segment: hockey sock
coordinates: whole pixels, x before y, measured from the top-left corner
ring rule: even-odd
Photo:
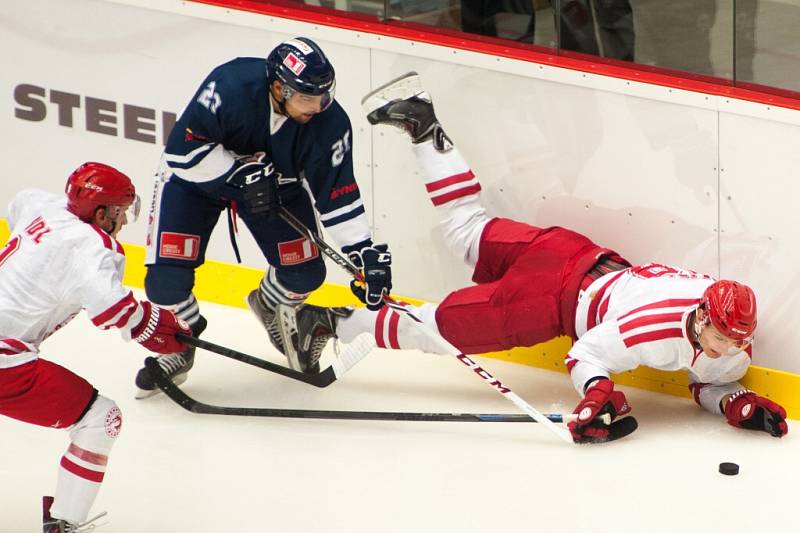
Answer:
[[[459,152],[455,149],[443,153],[437,152],[431,143],[423,143],[413,147],[423,171],[423,178],[429,197],[439,213],[446,246],[452,252],[472,267],[477,263],[480,238],[486,224],[489,220],[480,201],[480,184]]]
[[[199,305],[193,293],[187,299],[171,307],[176,316],[186,322],[191,326],[193,326],[198,322],[200,318]]]
[[[71,442],[60,463],[57,486],[51,512],[52,517],[63,519],[71,523],[79,523],[85,521],[98,493],[103,480],[109,453],[120,431],[122,423],[122,415],[115,402],[98,394],[91,407],[69,432]]]
[[[267,273],[263,278],[259,286],[259,294],[261,301],[270,311],[274,313],[277,305],[282,304],[292,306],[300,305],[307,298],[309,293],[296,293],[284,287],[277,279],[276,269],[270,268]]]

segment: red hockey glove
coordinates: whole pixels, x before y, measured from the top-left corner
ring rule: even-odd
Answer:
[[[724,413],[728,423],[733,426],[747,429],[764,431],[775,437],[781,437],[789,432],[785,419],[786,415],[785,409],[776,403],[749,390],[741,390],[731,395],[725,407]]]
[[[149,350],[161,354],[178,353],[186,350],[187,346],[175,337],[176,333],[182,333],[186,335],[192,335],[192,331],[186,322],[177,318],[172,311],[156,306],[147,301],[140,301],[144,314],[142,321],[131,330],[132,339]]]
[[[620,426],[615,428],[615,424],[607,425],[597,418],[600,415],[607,413],[611,415],[613,421],[616,417],[621,416],[630,412],[630,408],[623,392],[615,390],[613,382],[605,378],[601,378],[592,384],[581,401],[572,413],[578,414],[578,420],[567,424],[575,443],[597,443],[616,439],[628,434],[636,429],[636,420],[629,416],[630,422],[623,424],[624,419],[619,422]],[[625,434],[617,434],[623,430]]]

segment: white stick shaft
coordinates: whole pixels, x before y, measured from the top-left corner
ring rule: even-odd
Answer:
[[[497,392],[511,401],[525,413],[545,427],[564,441],[571,444],[574,442],[569,431],[558,426],[500,382],[474,361],[464,354],[445,339],[432,331],[424,324],[415,320],[402,308],[392,307],[400,312],[401,318],[411,321],[439,346],[442,353],[453,355],[475,373],[482,378],[484,382]]]

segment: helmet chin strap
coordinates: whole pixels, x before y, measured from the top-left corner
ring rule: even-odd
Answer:
[[[269,91],[270,97],[274,101],[278,108],[278,112],[282,115],[289,117],[286,108],[286,102],[293,94],[292,89],[288,87],[283,83],[280,93],[282,98],[279,100],[276,98],[272,90]]]

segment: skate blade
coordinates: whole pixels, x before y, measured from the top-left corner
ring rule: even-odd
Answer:
[[[363,97],[361,102],[364,109],[368,114],[378,109],[387,103],[393,101],[406,99],[424,92],[419,76],[417,72],[411,71],[375,89]]]

